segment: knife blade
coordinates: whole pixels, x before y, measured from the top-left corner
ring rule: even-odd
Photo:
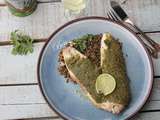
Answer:
[[[120,16],[120,19],[124,21],[125,20],[130,17],[128,17],[128,16],[118,3],[116,1],[112,1],[112,0],[110,2],[112,8],[118,16],[119,18]]]
[[[144,44],[146,42],[149,44],[148,47],[150,46],[154,49],[153,53],[155,53],[155,58],[158,58],[158,52],[160,52],[160,44],[159,44],[146,35],[144,32],[131,21],[126,13],[121,7],[118,2],[114,1],[115,0],[110,0],[110,5],[113,10],[122,21],[129,24],[137,30],[143,38],[144,38],[145,42],[143,40]]]

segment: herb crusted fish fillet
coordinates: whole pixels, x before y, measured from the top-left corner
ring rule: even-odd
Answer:
[[[101,63],[102,73],[107,73],[111,75],[115,78],[116,82],[116,89],[110,94],[105,97],[105,101],[106,100],[113,103],[112,110],[113,113],[117,113],[121,112],[124,108],[126,105],[127,107],[130,97],[129,89],[128,78],[126,72],[126,70],[125,61],[123,56],[121,43],[117,40],[116,40],[108,33],[104,33],[101,42]]]
[[[116,114],[120,113],[125,107],[128,103],[129,99],[128,85],[127,76],[125,70],[125,65],[122,52],[120,43],[116,40],[115,40],[108,34],[104,34],[101,40],[100,51],[99,51],[101,55],[100,59],[101,59],[100,63],[101,63],[100,67],[95,64],[93,64],[91,60],[72,46],[67,46],[63,49],[61,53],[62,53],[64,63],[72,81],[78,83],[90,100],[96,107],[100,108],[113,113]],[[97,93],[95,86],[96,80],[98,76],[103,73],[107,73],[112,75],[115,79],[117,84],[115,90],[110,94],[105,96],[102,94]]]

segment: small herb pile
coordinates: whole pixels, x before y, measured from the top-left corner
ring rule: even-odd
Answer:
[[[87,47],[87,42],[93,40],[93,39],[95,36],[91,34],[88,34],[83,36],[80,38],[72,40],[74,41],[72,42],[74,47],[78,50],[83,53],[84,51]]]
[[[102,35],[100,34],[95,35],[91,34],[86,34],[88,35],[85,35],[79,38],[75,39],[71,42],[71,46],[75,48],[90,59],[91,61],[92,62],[98,66],[99,68],[100,64],[100,47]]]
[[[100,50],[102,34],[94,34],[96,35],[90,34],[86,34],[88,35],[85,35],[79,38],[72,40],[67,44],[66,45],[64,48],[67,47],[73,47],[83,54],[85,56],[94,64],[99,68],[99,71],[101,74],[102,70],[101,72],[100,61]],[[58,69],[61,75],[63,75],[66,79],[67,77],[67,82],[71,81],[74,82],[76,81],[72,81],[72,77],[71,79],[69,72],[68,74],[68,70],[65,64],[63,53],[63,49],[62,48],[59,54],[59,64],[60,62]]]
[[[33,53],[33,41],[34,41],[30,36],[26,35],[18,30],[13,31],[15,32],[11,32],[11,36],[10,40],[11,38],[11,42],[13,45],[12,54],[15,55],[26,55],[30,53]]]

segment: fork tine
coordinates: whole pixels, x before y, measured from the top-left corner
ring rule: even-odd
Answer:
[[[120,20],[117,15],[114,11],[111,11],[112,14],[117,21],[119,21]]]
[[[110,20],[111,19],[112,19],[110,15],[109,14],[108,12],[107,15]]]
[[[108,14],[110,18],[111,19],[115,21],[114,17],[111,15],[110,11],[108,11]]]
[[[114,15],[113,15],[111,11],[108,12],[111,17],[114,21],[118,21],[117,20]]]

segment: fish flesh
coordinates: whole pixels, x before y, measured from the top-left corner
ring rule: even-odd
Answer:
[[[121,112],[129,102],[129,92],[128,79],[126,73],[125,62],[123,56],[123,54],[121,48],[121,44],[117,41],[110,37],[112,36],[106,37],[107,35],[106,34],[102,36],[101,44],[100,48],[101,47],[100,51],[101,57],[101,70],[94,64],[84,55],[76,49],[74,47],[68,46],[64,48],[63,48],[62,52],[64,59],[65,64],[68,71],[72,80],[79,84],[82,89],[88,97],[93,104],[98,108],[117,114]],[[96,78],[103,73],[107,73],[112,75],[115,79],[117,84],[115,90],[110,94],[106,96],[102,94],[98,94],[95,88]],[[111,40],[107,41],[105,41],[109,39],[111,38]]]
[[[111,107],[113,113],[118,113],[122,111],[125,107],[126,106],[128,105],[130,98],[129,82],[128,77],[126,73],[126,69],[125,62],[123,55],[122,49],[122,45],[119,41],[114,39],[109,33],[104,33],[102,37],[101,44],[101,63],[102,73],[106,73],[111,75],[115,78],[116,82],[116,89],[110,94],[105,97],[105,100],[107,100]],[[113,104],[110,104],[111,103]]]

